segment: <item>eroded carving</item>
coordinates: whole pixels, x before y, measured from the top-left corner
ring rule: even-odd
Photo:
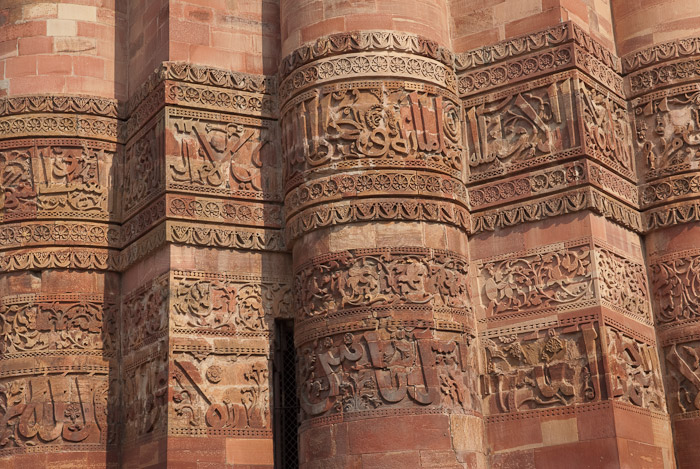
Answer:
[[[439,337],[429,329],[387,325],[375,331],[352,333],[324,338],[302,346],[299,353],[300,404],[306,418],[365,411],[370,415],[374,409],[387,408],[436,406],[457,412],[480,411],[480,398],[477,392],[477,377],[474,338],[457,334],[446,334]]]
[[[507,334],[482,339],[486,354],[487,373],[485,383],[485,404],[491,413],[503,413],[584,403],[601,399],[598,364],[600,349],[598,330],[593,323],[539,330],[523,334]]]

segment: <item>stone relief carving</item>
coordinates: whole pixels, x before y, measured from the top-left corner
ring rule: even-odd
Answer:
[[[655,312],[657,324],[663,325],[698,318],[700,314],[700,256],[695,254],[684,257],[665,259],[652,263],[650,269],[656,307]]]
[[[122,300],[121,314],[122,318],[122,349],[127,351],[134,350],[157,340],[163,335],[167,333],[168,327],[170,290],[168,276],[161,276],[149,282],[135,291],[125,296]]]
[[[499,94],[493,102],[481,103],[474,106],[466,105],[466,120],[469,160],[471,175],[496,171],[507,171],[513,166],[527,164],[544,156],[555,154],[575,146],[577,137],[571,124],[573,86],[570,78],[540,88],[520,90]]]
[[[622,58],[623,71],[627,74],[656,63],[671,60],[677,58],[696,55],[700,52],[700,37],[691,37],[658,44],[652,47],[641,50],[627,55]]]
[[[323,338],[303,345],[298,353],[299,361],[300,404],[306,418],[357,412],[371,413],[376,409],[432,406],[459,411],[480,411],[480,398],[477,393],[478,379],[474,338],[458,334],[442,334],[439,339],[431,330],[387,325],[374,331],[349,333]]]
[[[467,196],[465,186],[459,181],[449,177],[424,172],[406,171],[378,171],[367,174],[343,174],[324,179],[315,179],[297,187],[288,192],[285,199],[285,208],[288,217],[306,206],[316,204],[322,201],[340,200],[351,195],[359,197],[368,196],[394,195],[404,193],[416,197],[423,194],[448,199],[455,199],[466,204]]]
[[[165,184],[165,175],[163,159],[165,146],[164,139],[164,131],[162,117],[158,116],[153,124],[130,141],[125,150],[123,177],[121,189],[122,207],[122,216],[126,218],[163,191]]]
[[[296,274],[294,286],[297,317],[301,319],[332,315],[340,310],[402,304],[423,304],[435,307],[446,307],[466,310],[470,308],[468,293],[467,273],[468,267],[467,260],[455,253],[419,248],[394,248],[390,249],[366,249],[339,253],[316,260],[300,267]]]
[[[504,413],[577,404],[601,399],[598,364],[600,349],[600,341],[597,329],[592,323],[564,327],[558,327],[521,334],[515,333],[481,338],[486,355],[485,398],[484,404],[491,413]]]
[[[532,310],[561,307],[581,301],[589,300],[594,298],[591,250],[589,245],[575,245],[571,246],[552,246],[546,249],[542,248],[536,253],[491,260],[484,260],[479,263],[479,285],[483,305],[488,316],[508,313],[516,313]]]
[[[459,95],[463,97],[478,93],[525,78],[554,72],[574,62],[574,49],[572,45],[562,45],[547,50],[539,51],[528,56],[517,58],[504,63],[481,68],[475,71],[469,71],[459,75],[457,82],[457,90]]]
[[[584,143],[587,149],[603,162],[629,177],[633,177],[632,138],[632,133],[626,108],[623,102],[616,100],[606,91],[583,80],[578,81],[581,109],[581,116],[584,126]]]
[[[607,356],[610,378],[610,396],[615,399],[650,410],[665,412],[666,406],[658,357],[654,346],[636,339],[610,326],[606,326],[607,342]]]
[[[6,359],[19,352],[28,352],[64,350],[98,350],[109,356],[114,354],[117,346],[117,305],[96,300],[90,296],[73,294],[47,296],[43,295],[6,296],[0,305],[0,355]]]
[[[137,357],[136,361],[125,365],[122,375],[124,389],[123,394],[124,439],[128,441],[149,435],[157,435],[164,434],[167,428],[169,375],[168,368],[168,357],[165,344],[161,342],[152,347],[153,352],[149,355],[142,357]]]
[[[700,91],[694,86],[688,89],[680,88],[653,95],[649,98],[636,102],[634,106],[636,138],[640,160],[644,165],[647,180],[686,170],[700,168]],[[673,186],[659,185],[658,190],[662,198],[666,189],[680,185],[680,191],[683,192],[683,183],[677,180]]]
[[[169,122],[176,129],[175,137],[180,146],[178,155],[168,156],[167,175],[169,188],[192,191],[266,199],[280,199],[280,185],[275,165],[276,156],[275,139],[272,127],[251,127],[235,120],[229,122],[225,119],[212,120],[172,117]]]
[[[398,84],[377,82],[365,85],[355,84],[345,87],[329,87],[307,93],[289,103],[282,111],[282,144],[285,161],[285,176],[288,181],[310,170],[319,170],[330,165],[361,166],[387,165],[398,167],[437,169],[460,178],[463,168],[463,156],[461,148],[461,127],[459,123],[459,105],[451,99],[420,88],[414,91]]]
[[[306,65],[295,71],[280,84],[279,95],[283,101],[288,99],[301,92],[306,88],[339,79],[352,79],[358,76],[364,76],[370,78],[392,76],[398,80],[408,76],[432,82],[453,92],[455,91],[455,79],[452,69],[438,62],[413,55],[394,53],[390,55],[365,53],[363,54],[351,54],[328,58]]]
[[[700,342],[692,341],[674,344],[664,348],[667,374],[667,393],[669,397],[669,405],[671,413],[675,414],[679,413],[700,412]]]
[[[25,214],[36,214],[36,190],[33,172],[32,158],[33,148],[19,148],[0,152],[0,187],[2,191],[0,202],[0,212],[5,220],[20,217]]]
[[[323,37],[311,44],[302,46],[283,59],[280,65],[280,75],[285,76],[307,63],[328,56],[344,53],[371,51],[391,51],[408,53],[422,56],[440,61],[446,65],[451,66],[453,62],[453,55],[449,50],[439,46],[436,42],[420,36],[404,33],[397,33],[393,31],[361,31],[349,33],[340,33]]]
[[[597,283],[601,300],[608,303],[616,309],[620,309],[626,314],[651,324],[650,313],[650,301],[646,273],[646,269],[644,265],[624,257],[605,247],[597,246],[595,251],[596,267],[599,281]]]
[[[465,231],[469,231],[470,221],[469,213],[463,206],[452,203],[418,199],[414,200],[378,198],[380,199],[363,199],[359,202],[352,201],[333,204],[326,204],[305,210],[291,217],[286,224],[286,230],[290,239],[295,239],[306,233],[323,227],[349,223],[384,220],[390,221],[405,220],[441,222],[453,225]]]
[[[115,158],[114,146],[83,140],[75,140],[56,145],[52,139],[38,141],[26,141],[27,147],[16,147],[23,141],[15,142],[15,148],[8,148],[4,151],[0,151],[0,182],[3,192],[0,207],[5,220],[51,216],[56,217],[64,216],[105,219],[112,210],[109,189],[114,183],[112,162]]]
[[[265,333],[270,331],[272,318],[284,316],[292,305],[292,295],[288,286],[281,284],[257,282],[244,282],[231,278],[227,279],[220,276],[208,275],[189,275],[185,272],[177,272],[171,288],[172,294],[171,316],[175,327],[200,330],[206,329],[235,334]]]
[[[108,422],[114,415],[116,408],[115,390],[109,387],[105,376],[92,376],[76,373],[67,373],[63,375],[41,375],[23,378],[0,379],[0,454],[17,449],[34,449],[41,446],[86,444],[103,445],[115,442],[115,431],[114,424]]]
[[[172,391],[172,403],[170,407],[170,421],[174,427],[168,431],[172,434],[197,434],[196,429],[207,429],[210,434],[221,434],[269,436],[271,427],[269,371],[265,359],[238,359],[234,356],[224,356],[212,355],[200,361],[194,361],[185,354],[179,353],[174,355],[171,367],[170,384]]]

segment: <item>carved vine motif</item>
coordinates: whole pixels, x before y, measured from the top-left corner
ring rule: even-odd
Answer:
[[[591,249],[587,246],[554,249],[542,254],[533,254],[522,257],[491,261],[481,265],[479,271],[482,300],[488,314],[492,315],[555,307],[593,298],[593,289]]]
[[[398,249],[389,250],[363,250],[359,252],[348,251],[304,267],[297,272],[295,280],[296,310],[300,318],[309,318],[331,314],[342,309],[403,304],[424,304],[440,307],[469,308],[467,273],[468,268],[466,259],[447,252],[432,252],[426,249]]]
[[[694,37],[681,39],[655,45],[655,46],[627,55],[622,58],[623,69],[624,73],[629,73],[650,65],[680,57],[697,55],[700,51],[700,37]]]
[[[598,285],[601,299],[608,302],[614,306],[641,318],[647,321],[649,320],[650,307],[645,265],[633,262],[604,248],[596,248],[596,261],[599,280]]]
[[[635,108],[636,130],[636,138],[647,173],[649,179],[700,166],[700,91],[694,90],[682,92],[668,96],[664,96],[638,104]],[[663,192],[666,188],[672,190],[672,186],[658,186],[660,194],[664,199]]]
[[[269,371],[265,362],[257,361],[251,364],[248,360],[239,363],[235,357],[222,357],[214,355],[200,362],[192,361],[184,354],[176,354],[170,375],[170,383],[173,395],[170,413],[172,424],[179,427],[184,427],[184,430],[176,430],[178,434],[186,433],[187,429],[208,428],[234,432],[258,434],[271,428],[269,393]],[[236,377],[242,377],[241,381],[236,381]]]
[[[72,113],[91,114],[106,117],[117,117],[117,110],[118,102],[114,100],[90,96],[78,96],[32,95],[30,96],[20,96],[0,99],[0,116],[13,115],[13,114],[46,112],[51,113]]]
[[[662,86],[695,79],[700,75],[700,61],[696,57],[689,58],[673,63],[666,63],[644,69],[638,72],[632,73],[628,77],[630,89],[633,94],[638,95]]]
[[[472,174],[492,171],[496,169],[506,170],[511,166],[558,152],[575,145],[576,136],[570,124],[573,106],[572,101],[572,84],[570,78],[542,88],[538,88],[505,96],[497,101],[483,104],[467,109],[466,114],[468,133],[469,164]]]
[[[113,228],[109,228],[104,225],[92,225],[84,223],[41,223],[31,224],[27,223],[17,224],[5,224],[0,230],[0,247],[26,245],[31,243],[72,242],[90,244],[110,245],[115,246],[119,245],[119,231]]]
[[[471,410],[480,411],[475,353],[469,337],[452,334],[450,338],[435,339],[430,330],[393,326],[387,326],[376,331],[352,333],[324,338],[303,346],[299,353],[300,402],[303,413],[308,417],[364,411],[387,407],[438,406],[460,411]]]
[[[482,339],[486,352],[487,367],[485,403],[493,414],[576,404],[600,399],[598,362],[599,346],[598,333],[592,324],[564,328],[557,328],[526,334],[503,335],[493,339],[487,338]]]
[[[164,344],[160,343],[160,349],[150,358],[133,366],[126,366],[123,375],[124,390],[123,397],[124,436],[127,441],[149,434],[164,434],[167,425],[168,379],[168,368],[167,353],[162,350]]]
[[[279,284],[249,283],[248,284],[217,279],[191,279],[185,278],[176,280],[172,287],[173,292],[172,301],[173,323],[178,327],[215,329],[232,333],[264,332],[270,330],[269,323],[272,317],[278,317],[291,307],[292,300],[290,288]]]
[[[126,148],[125,154],[122,187],[122,210],[124,215],[130,214],[137,208],[150,200],[164,188],[165,179],[163,167],[164,149],[164,134],[162,121],[158,121],[156,125],[134,139]]]
[[[32,163],[32,150],[28,148],[11,150],[0,152],[0,190],[0,211],[6,219],[14,214],[36,213],[36,190],[34,182]]]
[[[320,92],[314,91],[307,97],[295,101],[284,109],[282,119],[282,143],[285,160],[285,172],[287,181],[306,171],[344,162],[348,164],[359,163],[370,166],[376,164],[399,166],[437,168],[459,177],[463,168],[458,105],[448,98],[422,91],[410,91],[400,88],[396,89],[377,83],[375,88],[356,85],[349,89],[332,89]]]
[[[700,412],[700,342],[694,341],[670,345],[664,349],[668,373],[667,388],[668,395],[672,397],[669,402],[670,412],[675,413]]]
[[[651,264],[651,275],[656,305],[655,311],[657,323],[666,324],[699,317],[700,313],[700,256],[695,255],[689,257],[666,260]]]
[[[630,123],[625,107],[594,86],[589,85],[583,81],[579,81],[580,91],[582,119],[584,124],[584,140],[586,147],[601,157],[603,161],[622,171],[630,176],[633,168],[631,151],[632,144]]]
[[[247,195],[259,198],[279,198],[279,189],[275,174],[272,170],[275,164],[276,153],[270,129],[250,127],[234,122],[230,123],[211,121],[174,118],[172,122],[177,131],[175,136],[180,145],[179,155],[168,160],[175,162],[168,164],[168,179],[170,187],[225,194]]]
[[[134,350],[158,339],[168,328],[169,287],[167,277],[162,277],[154,280],[149,284],[128,295],[122,302],[122,324],[123,350]]]
[[[79,443],[105,444],[113,442],[115,428],[108,429],[108,421],[115,410],[116,401],[104,377],[95,378],[71,373],[65,376],[40,376],[28,378],[1,380],[0,385],[0,454],[13,448],[26,448],[44,445],[69,445]]]
[[[666,406],[663,388],[661,381],[661,372],[654,346],[644,343],[608,326],[606,330],[608,343],[607,354],[610,372],[610,395],[614,398],[649,410],[666,411]]]
[[[53,302],[50,298],[34,301],[14,300],[10,297],[5,299],[0,306],[0,354],[11,354],[19,352],[50,350],[97,350],[110,354],[114,353],[116,344],[116,305],[77,299],[68,302],[57,297]]]

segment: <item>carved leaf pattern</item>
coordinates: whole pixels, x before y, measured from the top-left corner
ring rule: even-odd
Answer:
[[[577,249],[555,251],[543,254],[538,254],[516,259],[509,259],[486,263],[481,267],[482,289],[486,304],[486,309],[489,314],[498,314],[506,312],[520,311],[535,308],[546,308],[592,298],[593,293],[592,282],[590,249],[582,247]]]

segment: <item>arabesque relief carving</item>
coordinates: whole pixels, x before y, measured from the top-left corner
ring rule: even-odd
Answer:
[[[598,278],[597,284],[601,300],[628,315],[651,325],[649,293],[645,266],[639,262],[636,262],[621,255],[612,250],[602,246],[596,246],[595,255]]]
[[[606,326],[605,330],[607,335],[607,349],[606,354],[610,376],[610,397],[646,409],[665,412],[666,405],[658,357],[655,345],[646,343],[633,337],[610,326]]]
[[[117,390],[108,386],[107,377],[99,374],[92,376],[85,373],[70,373],[53,375],[41,373],[31,377],[13,378],[0,380],[0,454],[26,450],[35,450],[45,445],[60,445],[68,450],[71,445],[92,445],[103,448],[107,444],[116,442],[116,429],[113,422],[117,401],[115,394]]]
[[[306,418],[361,412],[370,417],[375,410],[412,407],[423,408],[428,406],[439,407],[456,412],[480,412],[481,401],[477,391],[478,381],[475,339],[466,335],[450,333],[439,334],[429,329],[422,329],[386,323],[377,330],[342,334],[319,339],[303,345],[298,353],[299,360],[300,406]]]
[[[64,295],[21,295],[4,297],[0,306],[0,356],[5,359],[22,352],[85,350],[99,351],[107,356],[115,355],[117,345],[117,305],[112,302],[98,301],[90,295],[68,294]]]
[[[219,275],[199,273],[175,272],[171,290],[171,318],[175,327],[182,329],[190,329],[203,332],[208,330],[222,333],[246,335],[264,334],[270,331],[272,318],[288,315],[287,311],[292,308],[292,295],[288,285],[266,282],[247,282],[241,279]]]
[[[563,327],[556,327],[524,333],[508,333],[497,335],[498,331],[488,332],[488,336],[481,338],[486,355],[485,398],[484,404],[490,413],[503,413],[570,405],[601,400],[599,361],[600,355],[600,341],[598,328],[592,323]]]
[[[282,144],[285,161],[285,180],[290,181],[309,171],[317,171],[334,165],[339,168],[359,166],[387,166],[407,168],[427,168],[441,171],[460,178],[463,170],[463,153],[461,147],[461,127],[459,123],[459,105],[449,97],[438,94],[431,87],[394,82],[371,82],[344,86],[330,86],[306,93],[288,103],[282,111]]]
[[[466,259],[454,253],[423,248],[394,248],[390,249],[366,249],[354,251],[346,251],[314,260],[300,267],[295,278],[296,309],[299,320],[324,316],[331,316],[342,310],[408,304],[457,309],[465,313],[470,310],[467,277],[468,265]]]
[[[656,307],[655,306],[656,323],[662,325],[669,325],[687,320],[697,319],[700,315],[700,255],[688,253],[688,256],[659,260],[651,264],[650,272]]]
[[[632,150],[632,133],[625,101],[614,97],[606,90],[600,87],[589,83],[581,78],[578,82],[581,107],[581,117],[584,129],[584,143],[588,151],[601,161],[629,178],[634,177],[634,170]]]
[[[162,114],[159,114],[146,129],[130,140],[125,149],[123,176],[121,188],[122,208],[122,215],[124,219],[148,202],[161,193],[165,186],[164,155],[165,144]]]
[[[145,283],[146,284],[122,298],[121,314],[122,324],[122,349],[126,351],[132,351],[156,341],[166,334],[168,329],[170,291],[167,274]]]
[[[149,349],[151,354],[141,357],[137,356],[125,364],[122,374],[123,386],[123,405],[122,409],[124,425],[123,439],[127,442],[143,437],[161,435],[165,433],[167,428],[169,375],[168,366],[168,356],[165,343],[159,342]]]
[[[479,287],[483,306],[488,316],[531,311],[536,312],[544,309],[565,307],[569,305],[594,298],[591,247],[584,243],[572,243],[571,246],[557,245],[539,249],[532,254],[514,255],[501,259],[487,259],[479,262]]]

